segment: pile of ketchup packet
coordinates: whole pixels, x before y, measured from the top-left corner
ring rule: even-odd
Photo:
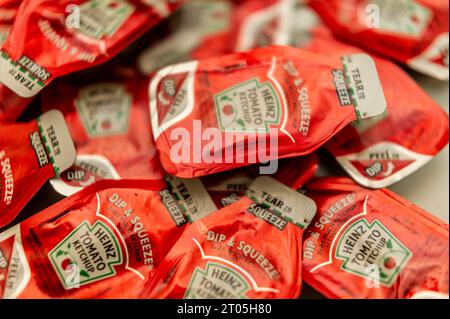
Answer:
[[[408,75],[418,72],[438,83],[449,79],[449,2],[444,0],[0,0],[0,298],[159,298],[280,299],[300,297],[304,282],[327,298],[362,299],[449,298],[449,224],[386,189],[422,168],[447,146],[449,138],[449,115]],[[340,176],[318,176],[317,169],[325,164],[343,168]],[[434,197],[432,188],[421,190]],[[336,161],[321,161],[325,155]]]

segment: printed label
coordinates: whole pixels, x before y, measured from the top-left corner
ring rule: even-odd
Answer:
[[[444,81],[449,79],[449,32],[444,32],[435,38],[431,44],[421,53],[417,56],[407,61],[407,63],[411,68],[415,70]]]
[[[341,70],[335,69],[337,70],[332,70],[333,79],[333,83],[336,89],[336,92],[339,99],[339,104],[342,106],[348,106],[353,104],[351,93],[347,85],[346,78],[343,70]]]
[[[269,124],[276,125],[280,123],[281,104],[278,96],[272,84],[269,82],[260,83],[258,77],[239,84],[215,95],[214,98],[219,125],[222,131],[255,132],[269,132]]]
[[[262,207],[267,209],[283,219],[296,225],[302,228],[306,228],[309,224],[315,215],[317,208],[314,201],[306,196],[295,191],[285,185],[270,177],[262,176],[255,179],[246,195]],[[267,212],[261,211],[258,215],[264,214],[266,221],[269,215]],[[274,220],[275,218],[270,217],[270,220]]]
[[[189,29],[194,30],[198,32],[198,37],[201,37],[218,33],[228,29],[229,27],[229,21],[232,4],[227,0],[218,0],[214,1],[206,0],[197,0],[188,2],[182,7],[179,24],[179,28],[184,30]]]
[[[344,56],[341,59],[347,85],[348,93],[344,88],[344,82],[341,81],[335,82],[337,92],[341,105],[348,105],[348,94],[349,91],[352,99],[352,103],[355,108],[355,112],[359,120],[376,116],[385,113],[387,105],[374,61],[368,54],[355,54],[354,55]],[[334,69],[333,74],[337,71]],[[336,76],[333,77],[336,81]]]
[[[412,173],[431,160],[432,156],[417,153],[397,144],[389,142],[382,142],[369,147],[360,152],[337,157],[336,159],[352,178],[354,178],[358,183],[367,187],[376,188],[380,188],[387,187]]]
[[[60,175],[60,177],[51,179],[50,183],[57,192],[65,196],[69,196],[77,192],[83,188],[96,182],[97,181],[105,179],[119,179],[121,178],[107,158],[97,155],[78,155],[74,165]]]
[[[7,206],[11,204],[14,197],[14,175],[11,161],[7,154],[4,150],[0,150],[0,169],[1,173],[0,178],[0,200]]]
[[[231,5],[228,1],[197,0],[193,2],[188,2],[180,9],[176,30],[168,37],[151,46],[140,55],[138,59],[139,70],[146,75],[168,65],[190,60],[191,54],[201,43],[205,37],[228,29],[230,17]]]
[[[190,59],[190,54],[199,44],[201,39],[199,37],[197,32],[190,30],[183,30],[183,29],[160,41],[143,52],[138,59],[138,65],[140,70],[144,75],[148,75],[153,72],[161,68],[171,64],[174,64],[181,61],[186,61]]]
[[[158,101],[163,111],[161,114],[163,116],[162,123],[169,122],[179,117],[188,106],[188,97],[189,91],[187,77],[189,76],[188,72],[184,73],[181,73],[168,76],[162,80],[162,86],[160,91],[158,95]]]
[[[185,215],[183,210],[178,203],[177,199],[175,197],[168,189],[164,189],[159,192],[160,197],[162,202],[171,216],[177,227],[181,226],[186,223],[186,220]]]
[[[125,0],[91,0],[80,5],[80,32],[93,38],[99,39],[105,37],[112,37],[120,27],[133,13],[135,9],[132,4]]]
[[[225,207],[226,206],[230,205],[240,200],[241,196],[240,196],[235,193],[233,193],[220,199],[220,204]]]
[[[311,30],[319,24],[319,20],[315,12],[304,4],[296,0],[280,0],[271,5],[263,8],[247,16],[243,22],[237,42],[236,51],[246,51],[258,47],[264,47],[270,45],[288,45],[298,47],[302,47],[311,40]]]
[[[179,207],[189,222],[193,222],[202,218],[217,210],[217,208],[207,191],[199,179],[185,179],[177,178],[173,176],[167,175],[165,179],[169,187],[169,189],[177,201]]]
[[[80,90],[79,96],[75,102],[78,113],[84,125],[86,131],[90,137],[107,136],[121,134],[128,132],[130,110],[132,103],[132,96],[127,92],[125,87],[119,84],[109,83],[102,83],[86,87]]]
[[[410,251],[387,229],[376,219],[370,223],[365,219],[360,219],[349,227],[341,237],[337,246],[335,256],[338,259],[344,261],[340,268],[345,271],[364,278],[370,278],[375,280],[379,280],[380,284],[389,287],[394,283],[400,272],[406,264],[412,255]]]
[[[274,4],[263,9],[261,9],[247,16],[243,22],[238,39],[236,49],[238,51],[246,51],[256,47],[263,47],[272,44],[277,44],[281,45],[286,44],[279,41],[282,36],[280,29],[281,6],[284,0],[278,1]]]
[[[206,183],[206,187],[208,191],[233,191],[240,192],[248,190],[250,186],[254,179],[245,172],[236,173],[229,176],[222,176],[218,179],[214,179],[211,181],[207,179]]]
[[[207,262],[205,269],[198,267],[195,269],[188,285],[184,297],[186,299],[239,299],[248,298],[245,294],[249,291],[250,287],[246,280],[236,271],[223,265],[217,263]]]
[[[6,231],[0,234],[0,297],[6,299],[14,299],[20,294],[27,284],[30,278],[31,274],[28,262],[23,248],[20,230],[20,224],[17,224]]]
[[[62,113],[57,110],[51,110],[38,117],[37,121],[41,137],[45,145],[45,148],[52,164],[56,176],[70,167],[75,162],[76,156],[76,151],[71,136],[67,127]]]
[[[275,213],[273,209],[269,209],[266,205],[262,204],[260,205],[253,203],[248,207],[247,212],[252,214],[256,217],[261,219],[280,230],[284,230],[288,223],[287,219],[290,218],[286,214],[282,216],[279,212]]]
[[[156,140],[162,132],[176,123],[187,117],[192,111],[194,107],[194,97],[195,99],[194,84],[195,72],[197,68],[198,62],[194,61],[167,67],[159,71],[150,82],[149,87],[150,113],[154,139]]]
[[[122,254],[119,242],[114,233],[103,221],[96,221],[92,227],[88,221],[84,221],[68,235],[54,248],[47,254],[53,266],[65,289],[72,289],[97,281],[114,276],[116,273],[114,266],[122,264]]]
[[[46,151],[43,144],[41,140],[41,137],[38,131],[34,131],[36,132],[33,132],[29,135],[30,143],[34,150],[36,157],[38,161],[39,167],[43,167],[49,163],[49,160]]]
[[[18,95],[23,98],[30,98],[38,94],[45,86],[44,81],[48,80],[51,76],[48,72],[37,64],[26,57],[22,57],[17,61],[13,61],[5,51],[1,51],[0,62],[0,82]]]

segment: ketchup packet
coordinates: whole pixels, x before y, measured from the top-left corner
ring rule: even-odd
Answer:
[[[204,185],[217,207],[224,207],[240,199],[248,190],[254,179],[259,176],[258,166],[253,165],[243,168],[239,168],[234,170],[206,176],[201,178]],[[279,182],[295,190],[303,186],[316,173],[318,166],[318,156],[314,153],[310,155],[296,158],[283,159],[279,162],[280,167],[276,173],[270,176]]]
[[[177,197],[176,193],[172,193],[162,180],[134,181],[125,180],[117,181],[100,181],[65,199],[38,214],[0,234],[0,250],[6,267],[0,267],[0,275],[6,280],[0,281],[0,298],[146,298],[142,294],[145,285],[152,277],[159,264],[183,230],[190,214],[194,216],[216,210],[204,189],[199,188],[195,182],[183,182],[170,178],[178,193],[182,193],[185,197]]]
[[[43,109],[58,109],[63,112],[77,151],[77,158],[73,166],[58,177],[50,181],[55,190],[62,195],[68,196],[88,185],[102,179],[161,179],[163,175],[152,136],[146,86],[149,80],[139,75],[136,69],[129,67],[115,66],[109,71],[105,71],[102,67],[94,79],[88,74],[79,76],[75,76],[57,81],[47,90],[43,92],[41,102]]]
[[[227,53],[228,44],[226,39],[230,25],[232,10],[232,2],[228,0],[191,0],[181,7],[171,18],[171,26],[170,31],[167,37],[151,45],[141,53],[138,59],[138,65],[141,73],[147,75],[171,64],[197,59],[209,58]]]
[[[316,207],[312,200],[269,177],[259,177],[252,183],[248,196],[198,221],[187,226],[185,230],[159,267],[154,278],[146,288],[151,298],[218,298],[222,299],[253,298],[294,298],[299,295],[302,283],[301,253],[299,249],[304,231],[315,214]]]
[[[343,49],[354,49],[348,53],[359,53],[363,50],[336,40],[330,30],[324,25],[319,17],[314,10],[301,1],[295,0],[247,0],[235,7],[228,41],[233,51],[246,51],[261,47],[273,45],[286,45],[300,48],[323,55],[340,57],[346,51]]]
[[[331,30],[341,37],[354,43],[402,63],[418,71],[441,80],[448,80],[449,76],[448,62],[449,56],[449,2],[440,0],[404,0],[400,1],[372,0],[308,0],[309,5],[314,8]]]
[[[303,252],[304,281],[329,298],[406,298],[424,296],[440,296],[449,294],[449,229],[447,224],[388,190],[368,190],[357,185],[347,178],[330,177],[313,180],[306,185],[306,194],[316,202],[319,211],[304,235]]]
[[[247,0],[239,3],[235,8],[232,23],[232,28],[229,34],[229,42],[231,47],[236,51],[246,51],[251,49],[273,45],[288,45],[297,46],[291,39],[295,38],[299,39],[307,28],[311,25],[311,17],[304,14],[305,10],[298,10],[306,6],[298,0]]]
[[[383,89],[388,105],[387,109],[388,115],[376,123],[368,126],[364,123],[355,123],[346,127],[327,143],[326,147],[350,176],[361,185],[372,188],[383,188],[391,185],[416,171],[431,160],[449,143],[449,121],[448,116],[438,104],[430,97],[400,68],[388,62],[377,59],[376,63],[380,76]]]
[[[75,160],[75,149],[63,117],[59,111],[53,110],[42,115],[35,120],[28,123],[6,124],[0,125],[0,228],[10,223],[45,182],[52,177],[60,174],[72,165]]]
[[[342,62],[324,56],[293,48],[280,46],[264,48],[244,53],[238,53],[206,60],[189,62],[167,67],[159,71],[150,82],[149,91],[153,133],[163,166],[168,173],[185,178],[205,175],[255,163],[286,157],[293,157],[312,153],[341,129],[354,120],[372,117],[384,113],[386,105],[374,62],[368,55],[360,54],[342,57]],[[349,77],[348,83],[344,79],[345,75]]]
[[[15,22],[8,38],[2,48],[0,60],[0,82],[23,98],[33,97],[54,79],[63,75],[87,68],[106,61],[115,55],[180,5],[182,1],[175,1],[101,0],[24,0],[21,5]]]
[[[387,103],[387,114],[384,119],[375,118],[376,122],[369,120],[360,121],[346,127],[326,144],[327,148],[347,172],[360,184],[367,187],[378,188],[387,187],[414,172],[434,157],[448,142],[448,116],[403,70],[386,60],[373,56]],[[269,43],[294,45],[316,53],[325,54],[338,61],[340,56],[361,53],[361,49],[335,40],[330,31],[322,26],[320,20],[309,7],[290,1],[271,1],[271,6],[264,2],[250,1],[237,8],[235,20],[241,19],[240,25],[236,20],[234,33],[237,34],[236,50],[246,50]],[[255,38],[254,42],[248,41]]]
[[[12,91],[6,87],[0,82],[0,123],[5,122],[10,122],[16,120],[20,115],[31,100],[32,99],[24,99],[19,97]],[[0,0],[0,49],[1,49],[9,34],[16,17],[20,5],[22,1],[20,0]]]

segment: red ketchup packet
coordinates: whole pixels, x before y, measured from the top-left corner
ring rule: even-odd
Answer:
[[[42,108],[47,109],[60,109],[63,113],[77,151],[77,158],[73,166],[59,177],[51,180],[51,184],[58,193],[67,196],[72,194],[84,187],[102,179],[157,179],[163,176],[153,139],[150,124],[147,92],[146,88],[148,80],[138,74],[136,69],[128,67],[114,66],[110,71],[106,71],[102,68],[94,79],[87,74],[57,81],[42,94]]]
[[[34,216],[0,234],[0,248],[8,266],[0,268],[0,277],[5,278],[0,284],[0,298],[146,298],[142,295],[146,282],[152,278],[159,264],[184,229],[189,215],[194,216],[216,210],[205,190],[196,186],[195,190],[201,193],[190,192],[192,184],[170,179],[172,185],[177,185],[176,194],[162,180],[132,181],[128,180],[112,181],[100,181],[65,199]]]
[[[269,177],[264,176],[256,178],[250,188],[249,195],[230,205],[188,226],[161,264],[154,278],[146,288],[151,298],[218,298],[222,299],[255,298],[294,298],[299,295],[302,283],[301,248],[302,235],[315,213],[316,207],[312,200]]]
[[[436,155],[448,142],[448,116],[403,70],[386,60],[373,56],[387,103],[387,114],[384,119],[375,118],[375,121],[367,120],[356,122],[346,127],[329,141],[326,146],[351,177],[364,186],[374,188],[386,187],[404,178],[424,165]],[[323,27],[313,10],[304,5],[296,5],[291,1],[274,1],[269,7],[266,3],[249,1],[236,10],[236,19],[241,19],[240,25],[236,20],[234,33],[237,34],[236,50],[245,50],[268,43],[294,45],[316,53],[325,54],[338,61],[340,56],[361,53],[361,49],[335,40],[330,31]],[[256,39],[253,43],[248,40]]]
[[[385,111],[386,104],[373,60],[368,55],[362,54],[343,56],[341,61],[295,48],[276,46],[199,61],[188,62],[167,67],[159,71],[152,79],[149,86],[150,107],[153,133],[163,166],[168,173],[184,178],[201,176],[255,163],[287,157],[292,157],[310,154],[352,121],[379,115]],[[350,82],[346,82],[343,76],[349,76]]]
[[[376,123],[368,126],[364,123],[355,123],[346,127],[327,143],[326,147],[350,176],[361,185],[372,188],[382,188],[387,187],[413,173],[431,160],[449,143],[449,118],[445,111],[429,96],[402,70],[398,66],[376,58],[376,62],[387,103],[387,116]]]
[[[304,3],[294,0],[247,0],[235,7],[228,40],[231,50],[238,51],[246,51],[260,47],[272,45],[287,45],[326,55],[340,56],[340,53],[333,50],[325,50],[326,46],[330,41],[333,46],[339,45],[344,48],[355,48],[349,45],[336,41],[328,28],[324,26],[317,14],[308,6]],[[360,52],[360,50],[354,52]]]
[[[449,38],[449,2],[440,0],[418,0],[396,1],[374,0],[308,0],[309,5],[314,8],[331,30],[344,39],[402,63],[415,70],[441,80],[448,80],[449,76]]]
[[[305,6],[297,0],[245,0],[236,5],[233,13],[232,28],[229,34],[229,43],[233,50],[238,51],[246,51],[254,48],[263,47],[271,45],[287,45],[298,46],[289,41],[294,37],[301,37],[302,34],[295,31],[299,30],[303,33],[305,28],[309,26],[311,20],[309,16],[305,16],[299,9]]]
[[[227,40],[233,6],[231,1],[227,0],[197,0],[193,1],[189,1],[176,12],[170,19],[170,31],[167,37],[151,45],[141,53],[138,59],[138,65],[142,74],[147,75],[152,73],[170,64],[188,61],[194,59],[204,59],[222,55],[228,52],[228,42]]]
[[[250,166],[216,174],[205,176],[201,178],[202,182],[215,203],[217,207],[224,207],[240,199],[248,190],[251,184],[259,176],[259,167],[255,165]],[[284,159],[279,162],[280,167],[276,173],[270,176],[279,182],[295,190],[301,187],[311,178],[315,175],[318,167],[318,156],[314,153],[310,155],[301,157]]]
[[[11,222],[46,181],[52,177],[60,174],[72,165],[76,157],[75,149],[63,117],[59,111],[53,110],[43,114],[35,120],[28,123],[6,124],[0,124],[0,228]]]
[[[17,119],[31,100],[22,98],[9,89],[0,82],[0,123],[7,122],[12,122]],[[20,0],[0,0],[0,49],[1,49],[9,34],[16,17],[20,5],[22,1]]]
[[[329,298],[373,298],[448,297],[449,289],[449,229],[447,224],[390,191],[385,189],[371,190],[360,187],[347,178],[330,177],[313,180],[306,185],[306,195],[312,198],[317,204],[318,212],[305,233],[303,247],[303,266],[305,282]]]
[[[174,0],[153,1],[125,0],[24,0],[21,5],[15,22],[8,38],[2,47],[0,61],[0,82],[21,97],[30,98],[34,96],[46,86],[55,78],[105,62],[117,54],[150,28],[178,7],[183,2]]]

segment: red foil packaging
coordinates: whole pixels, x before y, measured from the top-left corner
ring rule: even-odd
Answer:
[[[6,41],[1,49],[0,66],[0,83],[22,98],[29,99],[33,97],[53,80],[58,77],[102,63],[110,59],[126,47],[146,31],[177,8],[183,1],[152,1],[124,0],[120,1],[110,0],[103,1],[97,0],[24,0],[20,7],[14,24]]]
[[[155,276],[146,289],[151,298],[180,298],[197,299],[210,298],[227,299],[250,298],[258,299],[285,298],[296,298],[300,293],[302,282],[301,252],[298,251],[304,231],[315,214],[316,207],[312,200],[269,177],[259,177],[252,183],[248,195],[210,215],[189,225],[161,264]]]
[[[400,68],[384,59],[373,56],[387,103],[387,113],[372,120],[360,121],[346,127],[327,143],[326,147],[350,176],[361,185],[373,188],[387,187],[411,174],[431,160],[448,142],[448,116],[436,102],[430,97]],[[247,1],[236,10],[233,33],[237,39],[235,47],[239,51],[269,44],[287,44],[300,47],[306,50],[326,55],[338,61],[342,55],[354,54],[364,52],[359,48],[337,41],[328,29],[322,25],[320,19],[311,8],[291,1]]]
[[[0,234],[0,248],[6,260],[6,267],[0,268],[0,276],[6,280],[0,281],[0,298],[69,298],[73,299],[112,298],[148,298],[143,293],[146,282],[150,281],[162,260],[185,228],[188,220],[196,220],[197,216],[217,210],[205,191],[197,181],[182,181],[169,177],[166,184],[161,180],[140,180],[100,181],[61,201],[32,217]]]
[[[156,148],[153,142],[148,105],[147,87],[148,79],[140,75],[135,68],[115,65],[109,70],[101,68],[94,79],[87,74],[68,78],[57,81],[43,93],[41,102],[44,109],[59,109],[64,115],[77,151],[77,158],[74,165],[59,177],[51,180],[51,184],[58,193],[67,196],[72,194],[84,187],[102,179],[156,179],[164,177],[156,152]]]
[[[75,160],[76,152],[62,114],[56,109],[43,114],[35,120],[28,123],[4,124],[0,126],[0,227],[7,225],[15,218],[32,197],[48,179],[60,174],[71,166]]]
[[[14,122],[20,115],[31,100],[32,99],[25,99],[20,97],[0,82],[0,123],[5,122]],[[0,0],[0,49],[1,49],[9,34],[18,12],[22,0]]]
[[[317,12],[334,33],[342,38],[360,46],[404,64],[415,70],[441,80],[448,80],[449,76],[449,32],[449,2],[440,0],[419,0],[397,1],[373,0],[308,0],[308,4]]]
[[[188,61],[194,59],[204,59],[222,55],[230,52],[229,47],[228,34],[231,27],[231,20],[234,13],[234,7],[232,1],[226,0],[196,0],[187,2],[169,19],[169,31],[167,37],[152,44],[139,55],[138,62],[139,69],[143,75],[149,75],[166,66],[171,64]]]
[[[275,46],[205,60],[188,62],[167,67],[156,73],[149,85],[150,108],[153,133],[163,167],[168,173],[182,178],[197,177],[269,160],[310,154],[322,145],[349,123],[358,119],[370,118],[384,113],[386,105],[374,62],[368,55],[360,54],[345,56],[340,60],[290,47]]]
[[[303,247],[303,266],[305,282],[329,298],[375,298],[379,299],[396,298],[448,298],[449,288],[449,229],[447,224],[390,191],[385,189],[371,190],[356,185],[350,179],[337,177],[314,179],[305,186],[306,194],[317,203],[318,212],[305,233]]]

